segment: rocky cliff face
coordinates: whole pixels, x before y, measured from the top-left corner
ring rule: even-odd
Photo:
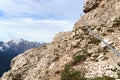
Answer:
[[[86,25],[96,34],[115,49],[120,51],[120,23],[120,13],[119,15],[120,9],[120,0],[86,0],[85,7],[84,5],[84,10],[85,14],[82,17],[75,25],[73,31],[69,32],[64,32],[57,34],[53,41],[50,43],[42,47],[34,49],[29,50],[13,59],[11,63],[11,70],[5,73],[4,74],[1,79],[2,80],[74,80],[73,76],[76,76],[78,72],[73,75],[71,74],[73,73],[69,73],[72,77],[68,75],[67,76],[71,78],[66,79],[66,76],[67,72],[64,72],[65,70],[65,65],[68,64],[70,65],[70,71],[77,70],[77,71],[81,71],[81,75],[82,75],[87,78],[92,78],[104,76],[109,76],[114,78],[116,79],[106,79],[109,80],[114,80],[119,78],[120,76],[120,57],[119,57],[114,53],[105,45],[99,40],[97,39],[92,35],[91,34],[86,27]],[[77,77],[77,79],[75,80],[82,80]],[[69,72],[69,70],[66,70],[67,71]]]

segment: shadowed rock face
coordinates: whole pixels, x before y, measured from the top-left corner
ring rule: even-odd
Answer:
[[[104,0],[86,0],[85,7],[84,5],[84,10],[82,10],[86,13],[89,12],[94,9],[98,7],[98,6],[101,2],[102,1]]]
[[[112,51],[104,46],[103,46],[102,42],[98,40],[92,35],[91,36],[85,27],[85,22],[86,22],[88,26],[94,33],[99,35],[102,39],[106,40],[110,45],[116,47],[114,48],[120,51],[120,28],[119,19],[116,20],[116,18],[120,17],[120,1],[118,0],[87,0],[84,7],[85,14],[82,16],[84,20],[80,19],[75,25],[73,30],[69,32],[64,32],[57,34],[52,42],[42,47],[34,49],[29,50],[19,55],[12,60],[11,65],[11,69],[2,76],[1,80],[61,80],[60,74],[63,71],[66,64],[75,62],[74,61],[74,57],[79,51],[79,55],[87,55],[83,61],[79,61],[74,64],[75,65],[72,64],[71,70],[76,70],[81,71],[81,72],[85,77],[89,78],[100,77],[104,75],[116,78],[117,79],[118,77],[117,72],[112,71],[111,69],[113,69],[117,68],[117,70],[120,70],[118,63],[120,61],[120,57],[116,56]],[[117,26],[116,24],[115,20],[116,22],[117,20]],[[88,57],[87,53],[88,54],[90,55]]]

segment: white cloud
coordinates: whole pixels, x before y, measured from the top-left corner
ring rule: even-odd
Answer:
[[[64,31],[72,30],[74,22],[78,19],[79,19],[81,12],[82,14],[82,9],[84,0],[0,0],[0,14],[2,13],[4,15],[0,15],[0,17],[0,31],[2,36],[0,36],[0,40],[4,40],[10,38],[23,38],[29,40],[40,41],[44,41],[48,42],[52,40],[52,39],[55,35],[55,34],[59,32]]]
[[[79,15],[82,13],[82,9],[84,0],[0,0],[0,10],[4,12],[6,16],[13,16],[17,17],[19,16],[26,17],[30,16],[34,17],[38,18],[36,17],[43,18],[50,18],[55,19],[53,18],[62,19],[78,19]]]
[[[26,18],[25,19],[21,18],[23,19],[9,20],[11,19],[7,20],[0,20],[0,27],[1,35],[2,33],[5,37],[5,39],[10,38],[22,38],[35,41],[43,41],[47,42],[51,41],[53,37],[54,37],[56,33],[63,31],[67,31],[72,30],[73,24],[73,22],[62,20],[37,20]],[[3,39],[3,36],[0,36],[0,39]]]

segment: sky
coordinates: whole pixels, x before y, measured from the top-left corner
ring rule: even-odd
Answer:
[[[75,22],[80,18],[80,14],[83,14],[83,8],[84,0],[0,0],[0,37],[0,41],[3,41],[13,39],[20,39],[20,38],[31,41],[48,42],[52,41],[52,40],[56,33],[67,31],[71,31],[73,27]]]

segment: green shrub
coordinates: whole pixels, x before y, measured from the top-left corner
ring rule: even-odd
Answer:
[[[114,80],[116,79],[106,76],[102,76],[104,77],[98,77],[90,80]]]
[[[72,71],[70,75],[71,79],[72,80],[80,80],[81,74],[80,76],[80,71]]]
[[[61,74],[61,80],[68,80],[72,77],[69,76],[71,75],[70,72],[70,65],[66,65],[64,70]]]
[[[87,80],[87,79],[81,76],[81,72],[79,71],[74,70],[70,70],[70,65],[66,65],[64,70],[62,71],[61,76],[61,80]]]
[[[114,24],[116,26],[120,25],[120,17],[116,18],[115,17]]]
[[[105,56],[105,58],[104,56],[102,60],[104,61],[108,59],[109,58]]]
[[[105,24],[101,24],[100,26],[102,27],[106,27]]]
[[[64,69],[61,73],[61,80],[116,80],[113,78],[108,76],[98,77],[92,79],[90,78],[86,78],[83,76],[82,76],[80,71],[72,70],[70,68],[71,66],[70,65],[66,65]],[[120,76],[119,75],[119,77],[120,77]]]
[[[78,80],[79,80],[80,76],[81,76],[79,71],[70,71],[70,65],[66,65],[64,70],[61,74],[61,80],[75,80],[73,79]]]
[[[109,51],[108,52],[108,47],[103,47],[105,48],[100,48],[96,51],[99,53],[105,53],[102,55],[106,55]]]
[[[118,79],[120,79],[120,70],[117,71]]]
[[[115,31],[112,29],[108,29],[107,32],[111,32],[110,33]]]
[[[117,70],[117,68],[113,68],[115,69],[111,69],[111,71],[116,72]]]
[[[101,41],[102,40],[98,40],[98,39],[93,37],[92,39],[91,37],[91,41],[87,44],[94,44],[98,45]]]
[[[81,54],[79,50],[73,57],[73,65],[76,65],[78,62],[83,61],[86,59],[86,53],[82,52],[81,51]]]

